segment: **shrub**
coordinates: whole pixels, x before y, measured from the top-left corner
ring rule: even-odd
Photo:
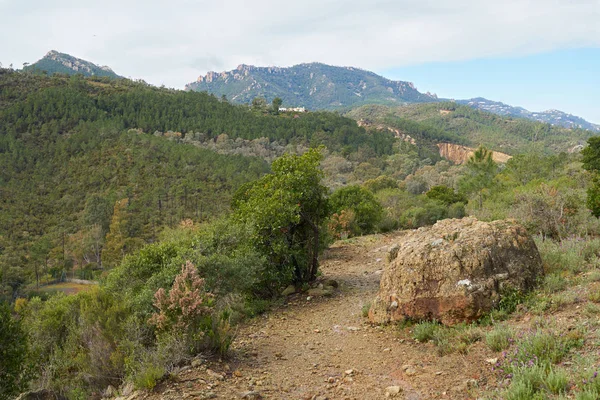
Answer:
[[[195,350],[204,333],[202,326],[212,310],[212,294],[205,291],[204,280],[200,278],[194,265],[188,261],[182,266],[181,273],[177,275],[168,295],[162,287],[155,294],[154,306],[159,310],[150,317],[148,322],[156,327],[158,334],[167,333],[182,332],[190,342],[191,348]]]
[[[567,392],[568,388],[569,380],[568,376],[564,370],[551,369],[544,381],[545,386],[551,393],[556,394],[562,394]]]
[[[512,341],[513,332],[508,326],[502,325],[498,325],[491,331],[487,333],[485,339],[488,346],[491,350],[496,351],[501,351],[507,349],[510,345]]]
[[[28,353],[27,339],[21,325],[20,321],[12,317],[10,309],[7,304],[0,302],[0,399],[11,399],[22,391],[27,383],[28,379],[28,372],[26,368],[26,361]]]
[[[467,198],[462,194],[457,193],[451,188],[443,185],[439,185],[431,188],[426,194],[427,197],[433,200],[438,200],[449,206],[450,205],[456,203],[461,203],[465,204],[467,202]]]
[[[548,293],[553,293],[564,290],[567,285],[567,282],[565,278],[560,275],[562,274],[555,272],[545,276],[544,281],[544,286],[543,284],[544,290]]]
[[[344,210],[351,211],[354,215],[354,219],[349,225],[351,235],[359,235],[373,232],[376,225],[380,222],[383,217],[383,209],[371,191],[359,186],[346,186],[335,191],[330,197],[330,205],[333,212],[339,214]]]
[[[413,329],[413,338],[420,342],[426,342],[434,339],[435,335],[440,328],[440,325],[436,322],[424,321],[426,322],[421,322],[415,325]]]

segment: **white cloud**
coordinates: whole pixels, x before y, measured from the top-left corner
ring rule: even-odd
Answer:
[[[453,61],[475,58],[527,54],[563,48],[600,45],[600,0],[462,0],[446,1],[424,0],[375,0],[371,1],[333,0],[274,1],[268,0],[193,1],[185,0],[157,1],[109,0],[91,3],[63,0],[0,0],[0,61],[17,65],[37,60],[51,48],[101,64],[106,64],[122,75],[145,79],[150,83],[181,87],[206,71],[231,69],[241,63],[285,66],[303,62],[319,61],[336,65],[350,65],[379,70],[431,61]]]

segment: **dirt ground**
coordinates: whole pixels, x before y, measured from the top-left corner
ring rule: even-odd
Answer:
[[[340,286],[333,296],[308,299],[306,294],[296,294],[289,297],[286,304],[241,326],[232,348],[232,357],[227,360],[198,360],[178,373],[175,379],[160,385],[146,398],[174,399],[179,398],[202,399],[218,398],[231,399],[365,399],[381,399],[391,397],[403,399],[475,399],[487,389],[498,384],[488,359],[499,356],[480,342],[472,345],[467,354],[455,353],[440,357],[432,344],[417,343],[412,339],[408,328],[371,326],[362,314],[363,307],[374,298],[378,289],[381,273],[387,262],[388,248],[395,243],[398,234],[368,236],[336,243],[324,256],[322,262],[323,278],[336,280]],[[400,394],[394,396],[386,393],[389,386],[400,386]]]

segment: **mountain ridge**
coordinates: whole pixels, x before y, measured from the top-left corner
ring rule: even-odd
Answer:
[[[28,72],[45,72],[51,75],[57,73],[64,73],[69,75],[80,74],[87,76],[93,76],[115,78],[122,78],[109,67],[104,65],[98,65],[89,61],[78,58],[65,53],[62,53],[55,50],[50,50],[43,58],[30,65],[24,66],[23,71]]]
[[[600,124],[595,124],[586,120],[581,117],[555,109],[551,109],[537,112],[528,110],[522,107],[516,106],[512,106],[502,102],[491,100],[481,97],[462,100],[456,100],[457,103],[470,106],[470,107],[489,112],[503,116],[509,116],[528,119],[569,128],[580,128],[600,132]]]
[[[219,72],[211,71],[185,86],[186,91],[207,91],[218,96],[225,96],[230,100],[237,103],[247,103],[256,97],[264,97],[269,101],[279,96],[287,106],[301,105],[311,109],[324,109],[329,110],[371,103],[389,103],[396,104],[437,101],[435,94],[424,94],[418,91],[412,82],[394,81],[380,76],[372,72],[354,67],[340,67],[319,63],[306,63],[287,67],[263,67],[241,64],[234,70]]]
[[[242,104],[251,102],[255,97],[264,97],[269,101],[279,96],[287,106],[303,106],[310,109],[341,110],[354,108],[367,104],[402,105],[443,101],[453,101],[477,109],[500,115],[527,119],[574,129],[580,128],[600,132],[600,125],[592,123],[580,117],[558,110],[552,110],[533,112],[523,108],[480,97],[462,100],[441,99],[436,95],[428,92],[420,93],[412,82],[392,80],[362,68],[348,66],[340,67],[314,62],[298,64],[290,67],[279,67],[275,66],[263,67],[245,64],[240,64],[236,69],[220,72],[210,71],[185,86],[185,90],[206,91],[218,96],[225,96],[231,101]],[[325,71],[339,76],[326,76],[327,79],[316,82],[315,70]],[[316,98],[319,92],[326,94],[320,98]],[[368,91],[369,83],[376,87]],[[287,75],[288,81],[282,81]]]

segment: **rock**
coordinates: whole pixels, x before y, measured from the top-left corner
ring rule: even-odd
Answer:
[[[52,391],[45,389],[41,390],[23,393],[16,398],[16,400],[46,400],[65,399],[60,395]]]
[[[191,366],[194,368],[196,368],[202,365],[203,364],[203,360],[198,358],[194,358],[196,359],[192,360]]]
[[[436,319],[447,325],[474,321],[489,311],[496,305],[505,290],[529,291],[543,274],[542,262],[535,243],[523,228],[513,220],[495,221],[488,224],[471,217],[462,219],[449,219],[440,221],[433,226],[407,232],[402,238],[395,255],[390,251],[390,264],[382,275],[379,292],[369,312],[370,322],[383,323],[406,319]]]
[[[396,259],[399,249],[400,251],[400,247],[398,244],[394,244],[390,249],[388,253],[387,258],[388,262],[390,262],[395,259]]]
[[[308,297],[313,297],[328,296],[332,294],[332,290],[328,290],[324,288],[312,288],[314,289],[309,289],[307,293],[310,296]]]
[[[336,280],[330,279],[328,279],[323,282],[323,283],[326,288],[328,286],[334,288],[338,288],[339,286],[338,282]]]
[[[402,390],[400,386],[389,386],[388,388],[387,386],[385,393],[386,397],[394,397],[400,394]]]
[[[261,394],[259,392],[255,391],[250,391],[243,393],[241,396],[241,398],[245,399],[254,400],[258,400],[263,398]]]
[[[486,359],[486,362],[490,364],[496,364],[498,362],[498,358],[488,358],[490,359]]]
[[[413,376],[417,374],[417,370],[411,367],[410,367],[405,370],[405,374],[408,376]]]
[[[220,380],[224,380],[224,376],[223,375],[211,370],[212,369],[207,369],[206,372],[209,376],[215,379]]]
[[[121,395],[126,397],[131,395],[134,391],[134,387],[135,389],[133,382],[127,382],[122,388],[120,393]]]
[[[106,398],[112,398],[116,396],[117,392],[117,390],[111,385],[110,385],[104,390],[103,395],[103,397]]]
[[[287,288],[282,291],[281,295],[284,296],[288,296],[295,293],[296,292],[296,288],[292,285],[289,285]]]

